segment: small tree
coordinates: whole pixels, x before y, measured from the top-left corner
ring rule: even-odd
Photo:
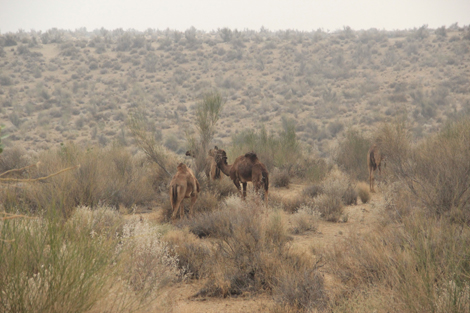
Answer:
[[[127,124],[131,133],[134,137],[138,146],[142,149],[149,159],[156,163],[168,176],[172,176],[166,168],[166,161],[167,157],[164,149],[162,145],[158,143],[154,136],[149,133],[146,128],[145,118],[142,113],[134,113],[136,114],[131,114],[128,118]]]
[[[212,141],[216,131],[216,124],[220,117],[220,114],[223,108],[224,100],[222,96],[216,90],[215,92],[211,92],[204,95],[201,101],[196,104],[195,115],[195,125],[197,136],[197,138],[191,135],[187,134],[188,145],[193,154],[196,164],[195,171],[197,176],[206,166],[206,158],[210,143]]]

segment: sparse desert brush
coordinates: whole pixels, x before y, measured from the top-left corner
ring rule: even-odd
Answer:
[[[291,197],[283,197],[276,194],[272,194],[270,197],[270,202],[272,207],[280,208],[286,212],[288,213],[292,213],[297,212],[298,209],[302,206],[310,202],[312,200],[305,196]]]
[[[289,218],[291,225],[289,231],[294,234],[299,234],[303,233],[307,231],[316,231],[318,224],[318,217],[312,213],[311,208],[307,207],[305,208],[301,207],[297,213],[292,214]]]
[[[198,214],[204,212],[209,212],[214,210],[217,209],[218,205],[218,200],[216,195],[209,191],[205,191],[198,194],[198,198],[194,206],[194,214]]]
[[[352,178],[357,179],[364,180],[368,178],[368,173],[367,166],[365,166],[365,159],[371,144],[369,139],[368,139],[361,133],[359,131],[350,129],[346,133],[345,137],[340,144],[336,152],[335,160],[340,167],[349,174]]]
[[[178,257],[172,253],[168,244],[162,240],[161,228],[157,226],[153,226],[147,221],[137,216],[132,216],[123,226],[122,235],[121,239],[122,243],[119,247],[120,254],[122,252],[123,271],[121,274],[124,282],[134,291],[149,290],[157,290],[170,283],[182,278],[182,272],[178,265]]]
[[[323,193],[323,189],[322,189],[321,185],[311,185],[306,187],[302,190],[302,194],[311,198],[314,198]]]
[[[338,246],[333,250],[325,251],[328,263],[332,265],[332,270],[345,284],[344,288],[349,300],[356,292],[350,290],[359,290],[373,284],[376,290],[386,291],[394,300],[393,302],[380,300],[380,293],[373,295],[378,297],[374,302],[363,298],[360,302],[348,303],[348,312],[357,311],[356,307],[362,306],[366,304],[373,305],[370,309],[380,308],[389,311],[414,312],[423,310],[427,312],[466,312],[470,310],[468,268],[469,260],[462,260],[460,256],[469,253],[470,231],[466,228],[462,229],[460,225],[425,215],[419,211],[403,220],[402,227],[398,228],[393,225],[380,228],[365,236],[351,236],[345,243]],[[343,300],[337,304],[344,305]]]
[[[82,206],[75,209],[71,217],[67,220],[67,224],[74,228],[75,231],[84,235],[88,235],[92,234],[98,236],[114,236],[118,233],[122,233],[122,227],[124,223],[124,220],[117,210],[106,206],[99,206],[93,210],[89,207]]]
[[[302,261],[294,255],[290,255],[287,243],[291,240],[287,233],[287,224],[283,211],[268,211],[262,206],[258,206],[255,200],[242,200],[235,195],[226,199],[220,210],[200,215],[194,219],[186,222],[189,230],[199,235],[203,234],[210,235],[215,250],[211,259],[206,261],[210,263],[207,284],[198,294],[204,296],[226,296],[247,293],[270,292],[281,305],[292,305],[300,309],[313,308],[323,308],[327,299],[323,287],[323,278],[319,275],[318,268],[309,261]],[[287,289],[293,285],[298,286],[295,292]]]
[[[73,144],[63,146],[56,150],[45,151],[39,154],[38,158],[41,165],[33,170],[27,171],[31,178],[43,177],[71,166],[80,165],[79,168],[66,172],[48,179],[48,184],[33,184],[23,185],[19,191],[17,198],[17,203],[28,203],[27,209],[39,210],[52,205],[66,217],[69,216],[74,207],[81,205],[95,207],[101,202],[116,207],[120,205],[130,207],[136,204],[146,204],[155,198],[155,192],[152,186],[150,173],[146,163],[137,156],[134,157],[122,147],[109,147],[104,149],[97,147],[81,148]]]
[[[207,260],[211,258],[211,250],[204,242],[198,241],[196,236],[186,230],[175,229],[168,232],[162,238],[163,241],[167,242],[170,248],[170,253],[178,256],[178,267],[182,270],[182,274],[189,278],[200,279],[207,275],[209,269]]]
[[[288,187],[290,183],[290,176],[289,171],[285,169],[281,170],[275,168],[271,176],[271,180],[274,187]]]
[[[219,199],[223,199],[231,195],[238,194],[238,191],[231,179],[223,177],[222,179],[210,181],[209,185],[208,187],[217,195]]]
[[[370,200],[371,196],[369,191],[369,187],[367,183],[363,182],[359,182],[356,186],[356,191],[358,195],[362,202],[363,203],[368,203]]]
[[[10,220],[0,221],[0,255],[2,259],[0,266],[0,272],[9,274],[0,276],[0,312],[88,312],[101,298],[106,296],[107,291],[105,287],[113,278],[113,264],[116,260],[114,254],[118,241],[105,239],[99,236],[94,237],[90,234],[81,234],[70,224],[64,224],[55,214],[48,214],[43,218],[39,217],[33,218],[24,217]]]
[[[341,199],[337,195],[331,194],[323,194],[315,198],[314,203],[315,209],[319,212],[321,217],[327,221],[338,222],[343,213],[343,204]]]
[[[16,146],[9,149],[5,149],[1,155],[0,162],[0,174],[12,169],[19,169],[31,164],[31,157],[27,155],[26,151],[23,147]]]

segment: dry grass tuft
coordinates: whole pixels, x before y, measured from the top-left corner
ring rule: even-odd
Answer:
[[[280,169],[275,169],[272,174],[271,177],[271,181],[274,187],[288,187],[290,183],[290,176],[289,171],[285,170],[287,169],[279,170]]]
[[[289,213],[294,213],[298,211],[303,205],[305,205],[311,201],[312,200],[307,197],[303,196],[295,197],[296,198],[288,197],[284,197],[274,194],[272,194],[269,199],[271,206],[278,208],[280,208],[286,212]]]
[[[290,218],[291,226],[289,230],[292,234],[300,234],[309,231],[316,231],[318,227],[318,218],[312,214],[311,209],[307,208],[301,209],[296,213],[291,215]]]
[[[370,200],[371,196],[369,190],[369,186],[368,184],[363,182],[359,182],[356,186],[356,190],[358,195],[362,202],[363,203],[368,203]]]
[[[162,240],[168,243],[172,250],[178,257],[180,267],[186,277],[198,279],[206,276],[209,270],[207,261],[211,256],[211,251],[205,244],[197,240],[195,235],[184,230],[175,229],[166,233]]]

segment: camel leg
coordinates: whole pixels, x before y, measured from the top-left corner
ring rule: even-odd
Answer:
[[[198,197],[198,194],[195,194],[191,196],[191,200],[190,211],[189,215],[192,219],[194,216],[194,205]]]
[[[242,193],[240,184],[238,180],[233,180],[233,182],[239,192],[241,197],[243,196]]]
[[[243,187],[243,199],[246,199],[246,191],[247,183],[245,182],[242,183]]]
[[[184,199],[180,199],[180,197],[177,198],[179,199],[177,199],[175,207],[173,209],[172,220],[175,220],[178,214],[179,213],[180,213],[180,217],[181,217],[181,211],[180,211],[182,207],[182,200]],[[179,210],[180,212],[178,212]]]
[[[180,219],[183,219],[185,214],[184,201],[183,203],[184,199],[183,199],[180,206]]]
[[[370,191],[374,193],[375,193],[374,186],[374,171],[371,167],[370,172]]]

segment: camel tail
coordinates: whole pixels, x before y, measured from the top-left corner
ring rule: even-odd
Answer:
[[[377,169],[377,163],[376,163],[374,151],[371,151],[369,157],[370,162],[370,166],[372,167],[374,171]]]
[[[171,186],[170,199],[171,204],[173,208],[176,206],[178,195],[178,185],[173,185],[175,186]]]

